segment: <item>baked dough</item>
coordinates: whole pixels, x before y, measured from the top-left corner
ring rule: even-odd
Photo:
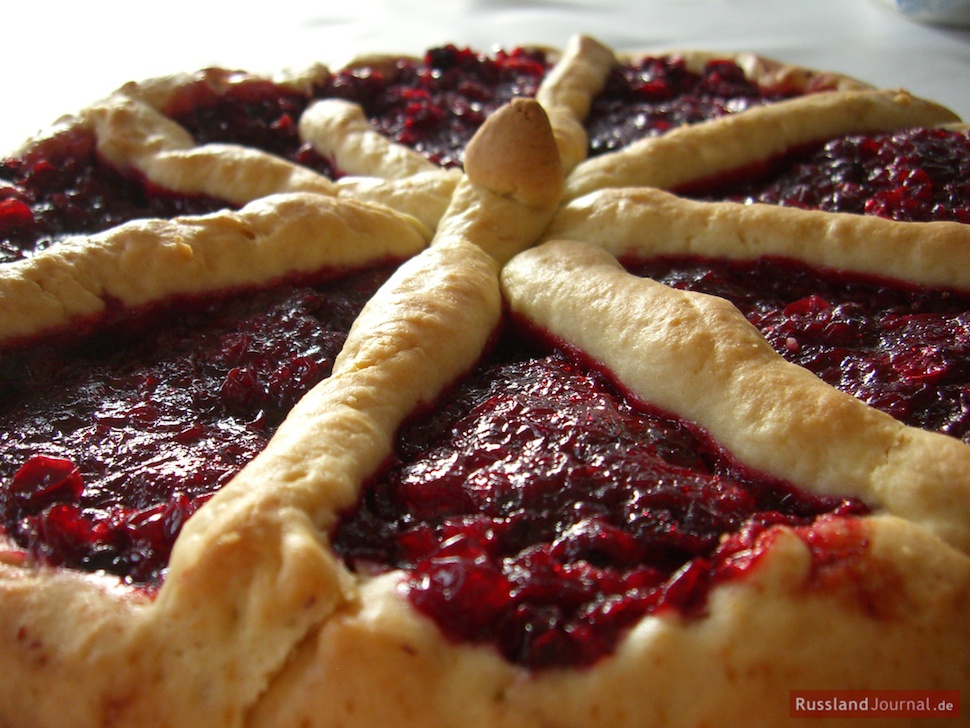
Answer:
[[[34,564],[12,543],[0,541],[0,726],[430,726],[726,726],[787,724],[792,688],[970,689],[970,448],[957,440],[908,428],[783,361],[727,302],[707,296],[683,294],[623,272],[616,257],[676,249],[728,256],[784,255],[834,267],[880,273],[924,283],[970,287],[961,272],[967,242],[963,225],[911,224],[752,206],[689,202],[664,191],[745,161],[747,128],[771,154],[811,134],[837,134],[860,109],[872,110],[872,128],[953,121],[950,112],[902,93],[870,90],[852,80],[740,55],[751,74],[821,92],[696,126],[635,145],[626,151],[585,161],[585,135],[579,123],[616,55],[590,38],[576,38],[533,101],[517,100],[489,118],[466,151],[464,171],[438,171],[365,129],[355,110],[335,103],[311,108],[304,133],[317,147],[334,153],[353,174],[336,183],[265,154],[230,145],[195,145],[158,110],[192,100],[194,86],[246,83],[248,76],[215,71],[133,84],[62,124],[94,127],[103,153],[172,189],[208,192],[242,209],[167,221],[144,221],[62,243],[32,258],[0,267],[0,343],[10,344],[97,317],[108,298],[136,307],[177,294],[223,290],[327,266],[354,267],[379,258],[408,259],[361,312],[330,376],[300,401],[264,451],[188,521],[176,542],[167,578],[154,598],[106,576]],[[637,397],[703,426],[739,460],[812,491],[858,495],[874,513],[852,521],[830,519],[818,531],[860,553],[820,570],[804,540],[787,527],[765,531],[765,557],[744,577],[715,587],[705,617],[690,620],[671,610],[642,618],[611,655],[588,668],[533,671],[506,662],[487,646],[452,643],[396,591],[401,573],[353,573],[329,548],[330,531],[391,451],[399,425],[472,369],[510,310],[600,363]],[[309,85],[327,70],[318,66],[286,82]],[[873,255],[876,237],[896,254]]]
[[[800,261],[815,267],[872,275],[932,287],[965,290],[970,283],[967,274],[970,257],[970,229],[964,224],[946,221],[898,223],[884,218],[756,204],[743,205],[725,202],[696,202],[656,188],[637,187],[633,188],[606,188],[564,204],[544,234],[546,239],[567,238],[591,242],[604,247],[620,259],[668,255],[686,255],[737,260],[774,257]]]
[[[636,63],[648,54],[616,53],[590,36],[578,35],[570,40],[558,61],[540,86],[536,98],[547,111],[552,122],[565,170],[570,172],[587,157],[587,136],[582,124],[588,113],[593,97],[602,90],[611,68],[620,63]],[[687,70],[700,74],[707,63],[716,60],[728,60],[739,66],[750,81],[764,88],[787,89],[809,94],[824,91],[842,92],[871,90],[870,85],[845,75],[809,69],[750,53],[713,53],[689,49],[671,49],[648,55],[660,57],[675,57],[682,60]],[[611,156],[605,167],[612,167],[614,163]]]
[[[887,131],[916,126],[934,126],[957,122],[958,118],[947,108],[900,91],[874,89],[810,94],[786,101],[750,109],[743,113],[725,116],[706,124],[681,127],[659,137],[643,139],[620,150],[588,160],[577,168],[567,184],[566,199],[572,199],[601,188],[638,186],[677,190],[774,158],[791,149],[846,134]]]
[[[215,292],[283,279],[289,275],[312,272],[327,266],[350,270],[379,259],[405,259],[421,251],[431,239],[432,232],[415,219],[373,204],[302,193],[271,195],[254,201],[241,210],[168,220],[133,221],[94,236],[69,239],[32,257],[0,267],[0,343],[10,343],[56,331],[103,313],[112,300],[132,309],[175,296]]]

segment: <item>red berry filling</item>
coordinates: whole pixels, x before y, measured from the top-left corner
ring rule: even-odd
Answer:
[[[678,288],[713,294],[731,300],[782,356],[809,369],[825,381],[912,426],[942,432],[970,442],[970,296],[952,291],[926,289],[859,276],[819,271],[803,265],[777,260],[749,262],[712,261],[694,258],[670,258],[629,265],[630,270]]]
[[[857,135],[833,139],[814,152],[793,154],[772,164],[772,171],[763,178],[710,187],[703,192],[705,198],[784,205],[809,209],[874,215],[901,221],[927,221],[943,220],[970,223],[970,131],[951,131],[940,129],[912,129],[893,133],[867,136]]]
[[[380,68],[366,66],[340,70],[307,95],[263,81],[242,81],[218,92],[203,86],[187,89],[168,112],[201,142],[235,142],[262,149],[314,168],[330,177],[341,175],[307,145],[301,145],[298,134],[298,119],[312,99],[342,98],[359,104],[376,129],[391,139],[413,148],[441,166],[460,166],[463,148],[487,116],[516,96],[534,96],[547,68],[543,53],[518,49],[489,56],[450,46],[430,49],[421,62],[402,57]]]
[[[798,95],[795,89],[764,88],[747,79],[743,70],[734,62],[726,60],[710,61],[700,73],[689,70],[682,58],[675,56],[645,58],[634,64],[619,65],[612,70],[602,91],[593,101],[585,123],[589,137],[591,156],[619,149],[641,138],[660,135],[675,127],[696,123]]]
[[[225,86],[210,86],[203,80],[181,87],[163,112],[189,131],[198,144],[219,143],[232,143],[260,150],[295,161],[300,161],[300,153],[309,154],[309,150],[301,147],[298,132],[298,120],[311,100],[308,93],[263,79],[242,76]],[[325,160],[314,157],[307,157],[324,175],[333,176]]]
[[[463,149],[487,116],[515,97],[533,97],[549,67],[543,52],[515,49],[488,56],[450,45],[428,51],[420,64],[407,59],[397,60],[389,70],[350,69],[337,72],[319,96],[343,98],[360,104],[376,128],[389,138],[413,148],[441,166],[461,166]]]
[[[345,516],[334,535],[334,546],[355,569],[406,569],[402,588],[414,605],[453,639],[493,643],[508,660],[535,668],[590,664],[610,653],[624,632],[642,616],[669,608],[693,617],[703,614],[711,586],[743,574],[767,547],[773,525],[787,524],[809,532],[823,514],[859,514],[866,508],[850,499],[809,495],[749,471],[730,459],[698,429],[638,404],[615,389],[604,375],[561,354],[528,354],[517,344],[509,352],[492,358],[433,409],[402,428],[393,462],[366,490],[357,508]]]
[[[102,570],[151,589],[163,580],[170,551],[184,520],[263,448],[291,407],[311,387],[328,375],[350,325],[363,305],[389,273],[379,269],[316,285],[282,286],[222,300],[183,302],[136,315],[79,340],[62,340],[0,354],[0,430],[11,435],[0,440],[0,529],[37,561],[89,571]]]
[[[158,189],[139,178],[122,174],[99,158],[92,133],[81,129],[72,129],[44,142],[24,156],[0,161],[0,263],[15,261],[30,256],[71,235],[96,233],[134,219],[154,217],[170,218],[179,215],[204,213],[226,208],[226,202],[200,196],[176,195]]]

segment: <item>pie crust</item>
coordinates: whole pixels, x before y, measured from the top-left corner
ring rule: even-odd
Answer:
[[[967,231],[957,223],[907,223],[762,206],[691,202],[668,191],[781,152],[794,144],[842,133],[956,122],[948,110],[900,91],[880,91],[842,76],[812,72],[749,55],[737,57],[752,76],[799,85],[813,93],[689,127],[586,161],[582,119],[617,55],[591,38],[571,40],[534,100],[515,100],[489,118],[466,149],[464,170],[441,171],[369,130],[354,107],[323,101],[308,110],[300,130],[351,174],[337,182],[262,152],[228,144],[199,146],[158,110],[178,99],[190,104],[194,84],[229,85],[249,77],[218,71],[133,84],[61,123],[95,129],[102,155],[172,190],[213,195],[240,209],[193,217],[141,221],[64,242],[23,261],[0,266],[0,345],[9,346],[96,319],[112,301],[135,307],[174,296],[239,288],[325,267],[352,268],[377,260],[406,260],[358,317],[331,375],[300,401],[264,450],[186,523],[175,545],[166,581],[154,597],[110,577],[32,563],[15,544],[0,539],[0,726],[375,726],[781,725],[788,721],[791,689],[970,689],[970,448],[955,439],[907,427],[782,360],[730,304],[714,297],[683,293],[624,272],[617,258],[677,251],[726,257],[782,256],[930,285],[966,289]],[[787,527],[772,529],[758,567],[714,588],[702,619],[667,610],[641,619],[612,654],[590,667],[533,671],[511,664],[487,646],[454,643],[398,593],[399,572],[370,575],[351,571],[329,546],[332,528],[389,455],[399,425],[473,368],[510,310],[606,368],[632,395],[701,426],[739,461],[812,492],[854,494],[872,507],[872,515],[817,524],[819,535],[858,554],[819,568],[804,540]],[[320,66],[285,80],[297,87],[328,71]]]

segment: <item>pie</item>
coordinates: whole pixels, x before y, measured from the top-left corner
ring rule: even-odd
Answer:
[[[335,70],[320,66],[271,78],[221,68],[129,84],[24,144],[0,166],[0,421],[0,726],[628,726],[779,725],[788,722],[790,690],[970,690],[970,676],[970,135],[953,113],[929,100],[764,58],[679,51],[621,56],[590,37],[576,37],[562,50],[522,47],[488,55],[444,45],[419,58],[366,57]]]

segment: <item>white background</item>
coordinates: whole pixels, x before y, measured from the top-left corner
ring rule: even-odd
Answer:
[[[334,65],[357,53],[368,51],[419,53],[431,46],[452,42],[481,50],[534,43],[561,47],[572,34],[585,31],[619,50],[686,48],[751,51],[808,66],[845,73],[880,86],[901,87],[945,104],[970,120],[970,30],[921,25],[892,13],[886,0],[339,0],[266,0],[234,4],[184,0],[59,2],[47,1],[5,3],[2,20],[3,100],[0,109],[0,150],[8,151],[65,112],[75,111],[128,81],[216,65],[266,73],[319,61]]]

